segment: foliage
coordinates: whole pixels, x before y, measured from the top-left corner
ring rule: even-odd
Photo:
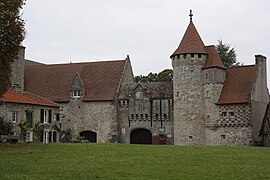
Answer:
[[[150,72],[147,76],[139,75],[140,76],[135,76],[135,82],[168,82],[172,81],[173,70],[171,69],[166,69],[164,70],[157,74],[158,73],[154,73]]]
[[[9,86],[10,82],[9,78],[11,74],[11,65],[17,57],[21,43],[24,39],[25,35],[24,21],[21,18],[20,10],[24,4],[24,0],[0,0],[0,97],[6,91]]]
[[[26,120],[21,122],[18,124],[18,125],[20,129],[20,134],[24,142],[25,142],[27,133],[28,133],[29,125],[27,121]]]
[[[4,120],[4,117],[0,117],[0,135],[8,135],[12,133],[12,131],[13,127],[11,122],[7,121]]]
[[[39,142],[40,140],[40,138],[43,132],[43,128],[38,121],[37,123],[35,123],[33,130],[34,136],[34,140],[35,142]]]
[[[234,147],[187,147],[163,145],[143,145],[80,143],[73,144],[70,143],[66,144],[42,144],[0,145],[0,177],[3,179],[269,179],[270,152],[270,148]]]
[[[237,62],[236,55],[237,57],[236,50],[234,48],[230,48],[232,47],[228,44],[223,44],[222,40],[218,40],[218,45],[217,43],[216,48],[221,59],[225,67],[237,66],[241,63]]]

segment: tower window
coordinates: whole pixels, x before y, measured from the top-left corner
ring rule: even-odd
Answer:
[[[225,140],[226,139],[226,135],[221,135],[221,140]]]

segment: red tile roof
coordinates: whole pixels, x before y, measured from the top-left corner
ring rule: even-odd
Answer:
[[[219,99],[217,103],[215,104],[229,104],[244,103],[248,103],[251,99],[251,93],[255,80],[256,70],[256,66],[254,65],[249,65],[251,66],[246,66],[232,67],[227,69],[226,74],[226,79]]]
[[[224,65],[221,60],[219,55],[214,45],[209,45],[211,46],[205,46],[205,49],[208,55],[206,60],[202,68],[203,69],[205,69],[215,67],[221,68],[225,69]]]
[[[25,66],[25,90],[26,90],[44,97],[56,102],[65,102],[69,101],[70,97],[70,88],[73,82],[74,78],[77,73],[79,74],[85,89],[85,94],[83,97],[83,101],[100,101],[113,100],[117,90],[126,62],[125,60],[119,60],[115,61],[105,61],[95,62],[77,63],[63,64],[47,65]]]
[[[8,90],[8,91],[3,94],[2,98],[0,98],[1,101],[6,102],[13,103],[30,104],[35,105],[50,106],[54,106],[58,107],[62,106],[58,104],[42,97],[38,96],[28,92],[24,91],[20,92]]]
[[[190,22],[184,35],[179,45],[179,46],[171,56],[171,57],[175,55],[189,53],[198,53],[207,54],[207,53],[204,48],[205,46],[196,28],[193,23],[194,22]]]

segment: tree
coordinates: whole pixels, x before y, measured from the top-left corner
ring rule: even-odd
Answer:
[[[19,124],[18,125],[20,128],[20,134],[24,142],[25,142],[27,133],[28,133],[29,125],[27,121],[25,121],[27,120],[23,121]]]
[[[12,133],[12,131],[13,127],[11,122],[7,121],[4,120],[4,117],[0,117],[0,135],[8,135]]]
[[[236,55],[237,57],[236,52],[234,48],[231,48],[229,44],[223,44],[222,40],[218,40],[218,45],[217,43],[216,48],[221,59],[225,67],[237,66],[241,63],[237,62]]]
[[[172,81],[173,70],[171,69],[166,69],[164,70],[159,73],[154,73],[150,72],[147,76],[139,75],[140,76],[135,76],[135,82],[167,82]]]
[[[24,4],[25,0],[0,0],[0,98],[8,88],[10,84],[11,66],[14,61],[17,57],[19,50],[21,44],[25,37],[24,21],[22,20],[20,11]]]

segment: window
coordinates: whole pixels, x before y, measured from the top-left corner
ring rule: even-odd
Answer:
[[[202,58],[202,54],[199,53],[198,56],[198,58]]]
[[[40,122],[43,123],[51,123],[52,117],[52,110],[47,110],[41,109],[40,112]]]
[[[72,90],[72,97],[75,98],[80,98],[82,94],[82,91],[78,90],[74,90],[73,92]]]
[[[28,111],[26,113],[26,119],[28,123],[29,127],[29,128],[33,128],[33,116],[32,112]]]
[[[227,116],[227,112],[222,112],[222,115],[225,119]]]
[[[145,117],[147,121],[148,119],[148,114],[145,114]]]
[[[221,135],[221,140],[225,140],[226,139],[226,135]]]
[[[12,112],[12,118],[11,119],[12,123],[16,123],[17,121],[17,113],[16,112]]]
[[[189,139],[192,140],[194,138],[191,136],[189,136]]]
[[[53,117],[54,121],[60,121],[60,115],[61,114],[57,113],[55,114],[54,115],[54,119]]]
[[[230,111],[229,113],[229,117],[233,118],[235,115],[233,111]]]
[[[206,73],[205,76],[206,80],[208,80],[208,73]]]
[[[194,58],[194,53],[192,53],[191,56],[191,58]]]
[[[136,99],[143,99],[144,98],[143,93],[144,92],[136,92]]]

